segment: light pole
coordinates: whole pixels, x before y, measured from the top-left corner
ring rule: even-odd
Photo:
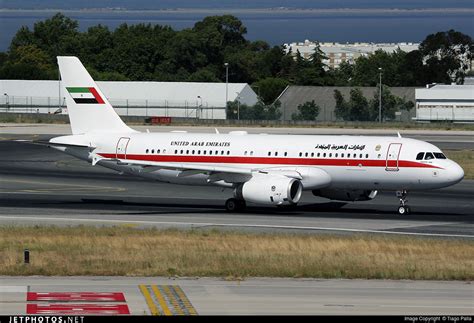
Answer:
[[[9,107],[9,97],[7,93],[4,93],[5,99],[5,110],[7,111]]]
[[[199,113],[200,111],[199,116],[203,115],[202,114],[202,100],[203,100],[201,96],[197,96],[197,98],[199,98],[201,102],[200,101],[199,109]]]
[[[379,72],[379,123],[382,123],[382,68],[380,67],[378,68]]]
[[[240,99],[241,97],[239,96],[239,92],[236,92],[237,96],[238,110],[237,109],[238,115],[238,120],[240,120]]]
[[[228,95],[228,69],[229,65],[230,64],[226,63],[224,65],[226,69],[226,95],[225,106],[227,109]]]

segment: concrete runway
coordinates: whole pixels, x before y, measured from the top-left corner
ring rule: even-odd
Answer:
[[[32,277],[1,277],[0,282],[0,315],[16,314],[23,315],[27,312],[58,314],[67,310],[77,310],[71,314],[81,315],[88,314],[93,310],[97,314],[121,310],[125,313],[136,315],[163,314],[174,315],[180,312],[201,315],[231,314],[238,315],[261,315],[265,314],[280,315],[432,315],[474,315],[473,301],[474,293],[473,285],[467,282],[421,281],[342,280],[290,279],[277,279],[263,278],[240,281],[228,281],[221,279],[202,278],[174,279],[142,277],[56,277],[52,278]],[[80,300],[81,292],[96,293],[122,293],[124,298],[120,301],[88,301]],[[27,301],[27,292],[34,293],[63,292],[75,292],[75,299],[58,301],[59,295],[38,294],[49,299],[40,299]],[[95,305],[93,309],[85,307],[84,303]]]
[[[61,225],[82,224],[102,225],[117,224],[133,224],[140,227],[145,226],[195,228],[200,227],[211,228],[216,227],[233,229],[317,233],[323,232],[354,233],[360,232],[394,234],[408,234],[447,237],[474,238],[474,200],[474,181],[464,181],[457,185],[446,189],[422,192],[414,192],[409,195],[409,202],[414,214],[400,217],[396,212],[398,201],[393,193],[382,193],[373,201],[350,203],[334,202],[305,193],[299,206],[294,209],[281,209],[250,206],[246,212],[232,214],[226,213],[223,206],[226,199],[232,196],[231,191],[213,187],[196,187],[180,186],[148,181],[114,172],[97,166],[93,166],[51,149],[45,147],[9,141],[0,141],[0,223],[57,224]],[[41,136],[44,140],[50,136]]]
[[[46,147],[10,141],[12,139],[48,139],[54,134],[67,134],[66,126],[10,127],[6,130],[0,126],[0,225],[14,224],[101,225],[131,224],[137,227],[222,228],[222,229],[315,234],[327,233],[350,234],[363,232],[375,234],[405,234],[444,238],[474,239],[474,181],[464,181],[450,188],[409,194],[409,202],[415,214],[401,217],[395,212],[399,202],[392,193],[382,193],[375,200],[355,203],[337,203],[305,194],[300,207],[293,209],[250,207],[246,212],[231,214],[224,211],[224,201],[231,196],[231,191],[212,187],[187,187],[147,181],[88,164]],[[68,314],[101,313],[119,311],[136,315],[161,314],[258,314],[382,315],[473,315],[474,287],[469,282],[291,279],[254,278],[240,281],[206,278],[170,279],[153,277],[0,277],[0,315],[33,313]],[[27,292],[33,293],[54,292],[74,292],[77,298],[80,292],[101,293],[122,293],[125,299],[119,302],[96,302],[74,299],[67,301],[27,301]],[[412,136],[428,136],[449,148],[474,149],[473,137],[462,134],[417,133]]]

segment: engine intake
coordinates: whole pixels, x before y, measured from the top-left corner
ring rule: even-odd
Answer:
[[[300,200],[303,188],[303,186],[299,180],[293,178],[289,178],[285,176],[273,175],[258,175],[237,187],[235,191],[235,197],[241,199],[258,204],[269,205],[286,205],[295,204]]]
[[[347,201],[365,201],[370,200],[375,198],[377,194],[377,190],[347,190],[325,189],[318,190],[312,190],[313,195],[327,198],[332,200]]]

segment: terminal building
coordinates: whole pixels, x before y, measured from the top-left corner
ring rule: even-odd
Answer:
[[[474,122],[474,84],[460,85],[444,85],[433,84],[425,86],[427,88],[416,89],[415,93],[416,101],[416,115],[415,119],[418,121],[426,121],[433,122],[440,121],[463,122]]]
[[[98,81],[97,84],[120,116],[157,116],[206,119],[226,119],[226,96],[228,101],[237,101],[242,104],[253,105],[259,101],[257,95],[247,83],[209,83],[187,82],[126,82]],[[65,98],[67,94],[59,81],[24,80],[0,80],[0,111],[13,112],[52,113],[68,113],[65,104]]]

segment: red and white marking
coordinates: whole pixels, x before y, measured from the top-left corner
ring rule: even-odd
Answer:
[[[51,314],[55,315],[59,314],[72,315],[125,315],[130,314],[128,306],[124,304],[55,304],[27,304],[27,314],[33,314],[46,315]]]
[[[27,292],[27,301],[65,301],[78,302],[82,301],[91,302],[125,302],[125,298],[123,293],[119,292]]]

